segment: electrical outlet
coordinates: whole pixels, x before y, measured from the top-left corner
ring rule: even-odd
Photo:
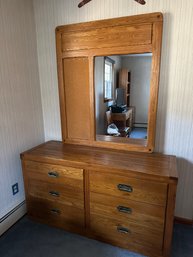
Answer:
[[[18,183],[14,183],[16,184],[12,185],[12,191],[13,195],[17,194],[19,191]]]

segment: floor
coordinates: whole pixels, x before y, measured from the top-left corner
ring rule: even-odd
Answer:
[[[188,225],[176,224],[174,228],[173,244],[172,251],[172,257],[193,257],[193,226]]]
[[[129,136],[131,138],[135,138],[146,139],[147,137],[147,129],[145,128],[133,128]]]
[[[34,222],[25,217],[18,222],[7,232],[0,237],[0,257],[142,257],[142,255],[137,254],[115,247],[93,240],[85,238],[81,236],[65,232],[65,231]],[[177,224],[174,229],[174,236],[172,252],[172,257],[193,257],[193,227]]]

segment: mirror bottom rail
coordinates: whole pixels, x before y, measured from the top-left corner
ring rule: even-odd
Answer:
[[[146,147],[147,145],[147,139],[136,139],[124,137],[113,136],[107,135],[96,135],[96,141],[112,142],[116,143],[127,144],[131,144],[135,145],[142,146]]]

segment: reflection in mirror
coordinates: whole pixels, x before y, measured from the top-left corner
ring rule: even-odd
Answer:
[[[104,90],[103,88],[104,94],[104,101],[106,101],[113,100],[114,94],[114,82],[115,84],[114,77],[114,67],[115,61],[112,59],[108,57],[105,57],[104,60]]]
[[[135,54],[111,56],[105,56],[95,57],[95,107],[96,129],[96,140],[126,143],[139,143],[143,141],[144,145],[147,140],[148,118],[148,110],[150,94],[151,67],[152,61],[152,54],[148,53],[146,54]]]

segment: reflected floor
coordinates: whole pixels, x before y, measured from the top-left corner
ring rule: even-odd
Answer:
[[[129,137],[130,138],[146,139],[147,139],[147,129],[145,128],[133,128],[133,129],[130,134]]]

